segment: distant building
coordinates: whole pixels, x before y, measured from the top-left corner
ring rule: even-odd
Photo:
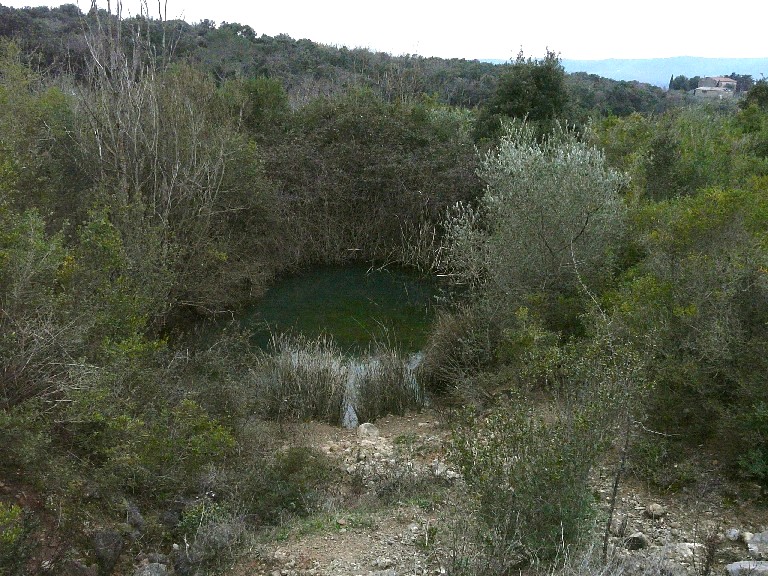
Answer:
[[[737,85],[737,81],[729,77],[702,77],[699,82],[698,87],[718,87],[735,91]]]
[[[737,84],[736,80],[728,77],[717,76],[715,77],[704,77],[699,80],[698,87],[692,91],[695,96],[706,98],[716,98],[720,99],[733,97],[736,89]]]

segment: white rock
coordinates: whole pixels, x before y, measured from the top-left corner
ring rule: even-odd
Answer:
[[[362,439],[375,439],[379,437],[379,430],[374,424],[370,423],[364,423],[359,425],[357,430],[358,436]]]
[[[741,561],[726,565],[726,571],[729,576],[764,576],[768,575],[768,562],[762,561]]]
[[[373,567],[378,569],[383,570],[390,568],[394,566],[394,562],[391,558],[385,557],[379,557],[372,563]]]
[[[728,528],[730,529],[726,530],[725,535],[726,539],[732,542],[735,542],[739,540],[740,536],[740,531],[736,528]]]
[[[753,535],[747,542],[749,554],[755,559],[760,560],[768,559],[768,532],[762,532]]]
[[[638,550],[646,548],[651,544],[647,536],[641,532],[635,532],[625,539],[625,547],[629,550]]]
[[[703,544],[699,543],[690,543],[684,542],[670,545],[666,550],[666,557],[670,560],[681,562],[689,562],[703,554],[704,550]]]
[[[661,505],[657,503],[652,503],[646,507],[645,511],[645,515],[649,518],[653,519],[657,519],[663,517],[666,513],[666,509]]]

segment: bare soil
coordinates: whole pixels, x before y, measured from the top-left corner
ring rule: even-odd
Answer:
[[[257,543],[231,571],[236,575],[302,576],[386,576],[446,574],[444,559],[463,544],[454,540],[454,526],[463,520],[461,509],[466,500],[462,480],[445,478],[453,473],[445,463],[445,452],[450,435],[439,413],[429,410],[420,413],[382,418],[374,423],[378,430],[378,438],[361,437],[358,432],[315,423],[290,425],[284,429],[284,445],[310,446],[322,451],[338,464],[339,476],[336,494],[329,498],[327,508],[312,518],[287,524]],[[628,476],[621,482],[610,542],[611,555],[624,565],[623,573],[699,575],[708,571],[722,575],[726,563],[750,559],[745,542],[726,538],[727,530],[756,533],[768,529],[768,510],[757,487],[728,480],[719,462],[702,455],[697,465],[697,481],[679,490],[661,491]],[[611,461],[594,473],[594,493],[600,504],[600,517],[606,519],[615,467]],[[642,532],[646,545],[640,550],[628,550],[627,536]],[[661,515],[649,514],[653,504],[661,506]],[[605,528],[604,520],[594,528],[598,536]],[[705,557],[712,551],[710,565]]]

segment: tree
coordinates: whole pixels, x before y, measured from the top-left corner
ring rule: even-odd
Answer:
[[[554,119],[562,117],[568,99],[565,81],[565,72],[558,55],[554,52],[548,50],[545,58],[541,60],[526,58],[521,50],[506,74],[500,78],[496,91],[486,106],[482,109],[476,132],[477,138],[489,138],[499,134],[501,127],[500,121],[505,118],[526,119],[530,122],[542,125],[542,133],[548,132]]]
[[[269,172],[279,179],[293,220],[302,223],[285,232],[284,237],[292,237],[303,261],[339,262],[351,259],[389,259],[402,248],[414,245],[413,233],[428,221],[435,224],[442,219],[448,206],[478,195],[479,183],[475,175],[476,158],[470,135],[471,114],[423,103],[389,104],[371,90],[351,90],[344,96],[318,99],[294,113],[285,141],[270,149]]]
[[[258,148],[241,130],[240,116],[232,111],[247,108],[247,91],[233,94],[236,104],[205,75],[187,64],[171,65],[169,54],[156,51],[147,37],[148,30],[139,23],[125,31],[120,21],[100,17],[92,25],[87,36],[91,53],[87,85],[77,87],[77,124],[73,137],[82,168],[94,185],[80,200],[88,207],[103,208],[122,239],[132,275],[158,280],[154,293],[163,295],[155,320],[172,320],[172,313],[192,310],[205,313],[237,305],[252,292],[259,292],[273,271],[279,252],[277,241],[266,247],[275,238],[266,233],[280,216],[272,186],[264,175]]]
[[[592,289],[605,285],[616,259],[625,219],[625,208],[620,192],[627,182],[625,176],[607,166],[603,154],[595,148],[579,140],[573,130],[558,127],[539,142],[531,126],[516,123],[507,125],[497,150],[490,152],[482,159],[479,174],[488,186],[478,209],[466,204],[459,204],[447,223],[446,263],[454,277],[476,287],[500,306],[512,309],[533,298],[543,298],[546,303],[579,291],[579,285],[585,281]]]
[[[24,56],[14,43],[0,40],[0,191],[7,193],[8,202],[21,211],[35,206],[52,223],[60,224],[63,219],[79,220],[86,215],[76,213],[79,189],[88,187],[80,166],[72,159],[69,135],[72,128],[72,100],[60,89],[51,86],[41,74],[33,71],[24,61]]]
[[[752,105],[754,105],[761,110],[768,111],[768,80],[762,79],[751,88],[739,105],[742,109],[746,109]]]
[[[749,90],[753,87],[755,83],[751,75],[743,75],[733,72],[727,76],[737,81],[736,82],[736,91],[737,93],[750,91]]]
[[[673,76],[670,81],[669,89],[674,90],[689,91],[697,88],[700,78],[699,76],[695,76],[691,78],[687,78],[685,75],[680,75],[675,77]]]
[[[224,97],[228,99],[233,115],[240,118],[243,126],[249,135],[262,139],[269,139],[274,133],[283,129],[290,110],[288,99],[282,85],[279,81],[265,77],[238,79],[226,82],[223,86]]]
[[[675,76],[673,75],[670,80],[669,86],[669,90],[688,90],[688,78],[682,75]]]

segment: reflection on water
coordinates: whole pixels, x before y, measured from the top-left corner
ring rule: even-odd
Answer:
[[[433,312],[433,300],[438,290],[435,283],[400,268],[373,269],[366,265],[352,265],[340,267],[322,267],[307,273],[283,279],[268,291],[259,302],[247,310],[242,320],[246,327],[254,331],[257,345],[268,347],[271,332],[296,332],[310,338],[323,334],[330,335],[340,348],[349,352],[362,352],[376,342],[384,342],[405,352],[418,351],[424,343]]]

